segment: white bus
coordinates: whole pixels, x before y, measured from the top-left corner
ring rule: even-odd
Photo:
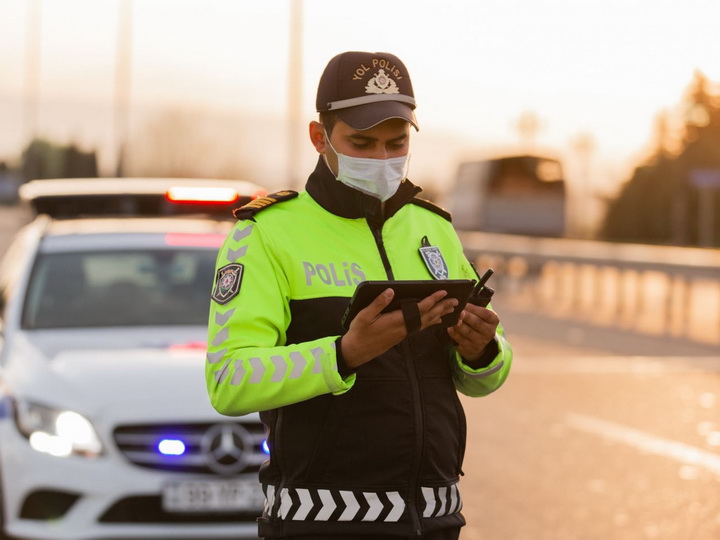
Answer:
[[[460,163],[454,184],[447,194],[446,204],[453,217],[453,222],[458,229],[523,235],[559,237],[565,235],[566,219],[566,187],[561,164],[557,159],[534,155],[511,155],[488,159]]]

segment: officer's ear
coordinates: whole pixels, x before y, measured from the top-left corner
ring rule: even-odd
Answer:
[[[325,135],[325,130],[324,126],[320,123],[316,121],[312,121],[309,126],[309,133],[311,142],[315,148],[318,153],[323,154],[326,152],[327,145],[327,141]]]

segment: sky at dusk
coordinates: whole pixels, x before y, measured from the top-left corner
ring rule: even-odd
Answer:
[[[714,0],[532,0],[366,0],[360,3],[325,0],[296,0],[302,14],[301,31],[291,45],[291,0],[0,0],[0,160],[16,157],[31,134],[73,141],[87,148],[100,148],[102,163],[113,163],[118,35],[122,13],[129,14],[131,33],[119,42],[130,52],[129,135],[134,138],[168,110],[191,110],[198,114],[226,120],[226,128],[213,130],[185,119],[181,129],[228,139],[258,177],[277,179],[266,184],[283,185],[288,135],[287,116],[291,93],[300,100],[303,128],[294,130],[302,142],[298,169],[309,172],[317,156],[306,140],[306,123],[315,118],[314,103],[317,80],[330,57],[345,50],[389,51],[401,57],[411,72],[421,130],[414,136],[410,175],[446,183],[460,159],[529,146],[555,151],[566,160],[568,175],[578,177],[594,191],[607,191],[621,183],[651,144],[654,124],[660,110],[676,110],[697,69],[712,81],[720,83],[720,31],[720,4]],[[290,87],[291,46],[299,59],[300,84]],[[538,124],[522,138],[517,121],[531,112]],[[29,88],[34,88],[37,104],[28,110]],[[591,142],[580,164],[580,140]],[[200,151],[197,159],[219,159],[216,154]]]

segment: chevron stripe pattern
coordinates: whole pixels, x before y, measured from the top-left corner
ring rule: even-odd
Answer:
[[[437,488],[423,487],[421,488],[425,503],[425,508],[423,512],[423,518],[436,517],[454,514],[458,512],[462,509],[462,501],[457,483],[450,486]]]
[[[352,521],[398,522],[404,514],[406,509],[404,501],[398,492],[373,492],[338,490],[291,488],[284,488],[277,494],[275,486],[263,486],[266,497],[265,515],[285,520],[302,521],[324,521],[329,522]]]
[[[397,491],[375,492],[326,489],[284,488],[278,493],[274,485],[263,486],[266,498],[264,516],[293,521],[339,522],[343,521],[366,522],[397,522],[406,514],[406,503]],[[423,487],[422,492],[425,505],[423,517],[434,517],[453,514],[460,511],[462,504],[457,484],[447,487],[435,488]]]

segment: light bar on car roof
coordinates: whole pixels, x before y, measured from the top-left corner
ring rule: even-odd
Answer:
[[[179,203],[210,204],[227,204],[235,202],[239,199],[239,194],[234,188],[224,187],[177,186],[169,188],[166,193],[166,198],[171,202]]]
[[[47,214],[57,219],[63,219],[94,216],[140,216],[151,217],[189,215],[211,216],[218,219],[234,219],[232,209],[246,204],[256,198],[267,194],[265,188],[251,182],[224,179],[155,178],[77,178],[73,179],[56,179],[34,180],[20,186],[20,199],[38,214]]]
[[[164,236],[165,244],[169,246],[217,247],[217,248],[221,247],[225,238],[224,234],[200,234],[194,233],[190,234],[184,233],[169,233]]]

